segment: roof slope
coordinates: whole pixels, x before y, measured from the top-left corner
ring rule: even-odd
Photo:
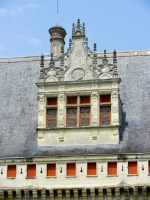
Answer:
[[[61,148],[49,147],[37,147],[37,132],[36,134],[38,108],[37,103],[37,95],[38,89],[35,83],[39,81],[40,65],[39,57],[12,58],[4,59],[0,59],[0,157],[28,157],[44,155],[68,155],[91,154],[114,153],[139,153],[150,152],[150,113],[150,56],[145,50],[137,54],[134,52],[126,52],[118,53],[118,77],[122,79],[120,86],[120,97],[123,104],[123,121],[122,130],[120,136],[120,143],[117,145],[107,145],[85,146],[59,147]],[[45,64],[48,65],[49,61],[49,57],[47,55]]]

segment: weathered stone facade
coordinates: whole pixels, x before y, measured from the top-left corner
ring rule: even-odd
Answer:
[[[85,35],[85,25],[81,26],[78,20],[77,26],[73,25],[72,32],[72,39],[70,39],[69,48],[65,54],[62,47],[61,54],[57,52],[54,57],[52,56],[9,58],[0,58],[0,86],[0,103],[1,107],[0,118],[0,199],[94,199],[150,199],[150,194],[149,178],[150,170],[150,163],[149,111],[149,97],[150,51],[147,50],[143,51],[119,52],[107,53],[97,53],[95,44],[93,52],[88,49],[88,40]],[[89,119],[91,123],[87,126],[81,126],[79,121],[75,127],[68,127],[66,114],[67,112],[67,98],[76,96],[80,99],[80,96],[90,96],[90,104],[85,106],[92,110]],[[111,94],[111,124],[106,126],[101,126],[100,111],[100,95]],[[47,98],[57,98],[58,105],[52,108],[56,108],[58,113],[56,127],[50,128],[47,127],[47,109],[51,108],[47,106]],[[77,173],[73,176],[67,176],[67,165],[73,163]],[[56,168],[56,172],[55,176],[47,176],[48,164],[55,164]],[[88,175],[88,163],[95,163],[96,171],[95,175]],[[8,177],[8,166],[16,166],[16,177]],[[28,165],[34,165],[36,172],[35,177],[28,177]],[[108,171],[109,163],[116,163],[116,174],[110,175]],[[137,173],[131,174],[129,171],[129,163],[136,164]],[[77,105],[78,113],[81,105]]]

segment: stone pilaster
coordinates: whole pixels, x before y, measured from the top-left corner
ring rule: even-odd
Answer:
[[[50,198],[50,200],[54,200],[54,191],[53,190],[49,190]]]
[[[107,198],[108,200],[112,200],[112,192],[111,188],[107,188]]]
[[[38,195],[37,190],[34,190],[32,191],[33,197],[34,200],[38,200]]]
[[[120,188],[115,188],[115,194],[116,200],[120,200]]]
[[[8,200],[13,200],[13,195],[12,190],[8,190]]]
[[[95,189],[90,189],[91,200],[95,200]]]
[[[70,200],[70,190],[65,190],[66,196],[66,200]]]
[[[82,189],[82,198],[83,200],[87,200],[87,190],[86,189]]]
[[[46,200],[46,191],[44,190],[41,191],[41,196],[42,200]]]
[[[129,188],[124,188],[124,198],[125,200],[129,200]]]
[[[98,188],[99,198],[101,200],[103,200],[103,189],[101,187],[99,190]]]
[[[16,199],[19,200],[21,199],[21,191],[20,190],[16,190]]]
[[[78,200],[78,189],[75,189],[73,190],[74,194],[74,199],[77,200]]]
[[[147,200],[148,199],[147,196],[147,188],[146,187],[142,187],[142,200]]]
[[[94,126],[98,126],[98,112],[99,108],[98,107],[98,96],[97,92],[93,92],[91,96],[91,116],[92,114],[91,119],[91,125]]]

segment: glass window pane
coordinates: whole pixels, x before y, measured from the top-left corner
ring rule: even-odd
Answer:
[[[77,108],[70,108],[66,109],[68,110],[68,117],[76,117],[77,112]]]
[[[49,120],[48,123],[48,128],[52,128],[56,127],[56,120]]]
[[[90,119],[88,118],[81,118],[81,126],[90,126]]]
[[[88,107],[84,107],[86,108],[81,108],[81,116],[83,117],[90,116],[90,108]]]
[[[111,109],[110,106],[108,107],[101,107],[101,115],[104,116],[109,116],[110,114]]]
[[[110,125],[110,118],[101,118],[102,122],[102,125]]]
[[[77,125],[76,119],[68,119],[67,124],[68,127],[76,127]]]
[[[48,118],[56,118],[57,113],[57,109],[49,109],[48,112]]]

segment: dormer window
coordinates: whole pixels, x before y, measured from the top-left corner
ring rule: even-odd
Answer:
[[[46,113],[46,119],[47,117],[46,122],[46,127],[49,128],[56,128],[57,126],[57,97],[53,97],[55,98],[47,98]]]
[[[105,95],[100,95],[100,126],[112,125],[111,124],[111,95],[109,94]]]
[[[67,112],[66,116],[67,116],[66,122],[66,126],[69,127],[86,127],[90,126],[90,106],[91,108],[90,101],[90,96],[75,96],[73,97],[67,97],[67,103],[66,101],[67,108]]]

